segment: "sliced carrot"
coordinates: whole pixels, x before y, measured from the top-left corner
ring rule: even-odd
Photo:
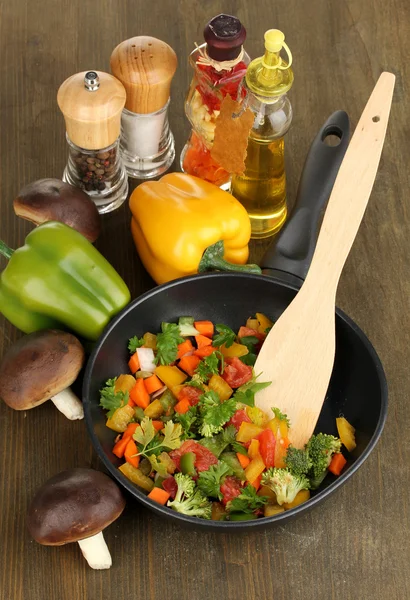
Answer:
[[[175,406],[174,408],[175,412],[180,413],[178,414],[183,414],[187,412],[191,406],[189,400],[186,398],[184,398],[178,402]]]
[[[238,452],[236,455],[243,469],[244,469],[248,466],[250,462],[250,458],[247,456]]]
[[[200,349],[204,347],[212,345],[212,341],[210,338],[203,335],[196,335],[195,338],[197,344],[197,348]]]
[[[128,363],[129,368],[132,374],[134,374],[140,369],[140,365],[137,352],[135,352],[131,357]]]
[[[194,355],[199,357],[200,358],[204,358],[208,356],[217,350],[217,348],[216,348],[211,345],[210,345],[202,347],[194,352]]]
[[[158,420],[152,420],[152,424],[155,430],[158,431],[162,430],[164,428],[164,424],[162,421]]]
[[[138,450],[135,442],[133,439],[129,439],[124,454],[124,456],[127,462],[136,468],[138,468],[140,460],[140,456],[135,456],[138,452]]]
[[[346,458],[344,457],[342,453],[335,453],[332,458],[332,459],[328,468],[330,472],[337,476],[339,476],[342,470],[343,469],[347,462]]]
[[[140,407],[144,409],[149,405],[150,401],[150,397],[145,387],[144,381],[142,378],[138,378],[135,385],[132,389],[130,393],[130,397],[135,404]]]
[[[170,497],[170,495],[167,491],[163,489],[158,487],[154,487],[148,495],[147,497],[156,502],[162,505],[165,505]]]
[[[139,423],[134,422],[129,424],[123,435],[123,437],[126,437],[131,438],[134,434],[137,428],[140,426]]]
[[[200,358],[194,355],[190,355],[192,356],[184,356],[180,361],[178,365],[178,367],[184,371],[189,375],[192,376],[194,373],[200,361]]]
[[[262,474],[260,474],[254,481],[250,483],[256,490],[257,492],[259,488],[260,487],[262,478]]]
[[[194,350],[191,340],[188,339],[178,345],[178,348],[177,359],[181,359],[184,355]]]
[[[205,321],[198,321],[194,322],[194,326],[201,335],[212,338],[214,334],[214,326],[212,322],[208,320],[203,320]]]
[[[152,394],[164,387],[163,384],[155,374],[153,374],[153,375],[145,379],[143,379],[146,390],[148,394]]]
[[[117,456],[119,458],[123,458],[124,454],[128,441],[132,438],[123,436],[118,442],[116,442],[112,450],[113,454]]]

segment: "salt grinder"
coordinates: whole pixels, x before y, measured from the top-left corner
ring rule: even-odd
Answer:
[[[159,176],[169,168],[175,158],[174,138],[168,124],[168,109],[170,101],[170,87],[177,65],[177,58],[173,49],[163,41],[150,36],[137,36],[121,42],[112,52],[110,63],[112,73],[125,87],[127,98],[121,118],[121,154],[129,176],[140,179],[148,179]]]
[[[63,180],[86,191],[93,200],[101,214],[110,212],[122,205],[128,195],[128,182],[126,170],[120,156],[120,144],[121,114],[126,98],[126,92],[121,82],[111,75],[104,72],[86,71],[71,76],[60,86],[57,96],[58,105],[64,116],[66,127],[66,137],[69,149],[68,161],[63,176]]]

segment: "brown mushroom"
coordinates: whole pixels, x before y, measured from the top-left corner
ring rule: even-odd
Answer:
[[[41,179],[27,185],[19,192],[18,196],[14,201],[14,208],[16,215],[26,219],[38,225],[47,221],[59,221],[82,233],[90,242],[94,242],[98,237],[101,231],[101,219],[96,206],[86,192],[69,184],[57,179]]]
[[[35,407],[50,399],[63,414],[71,420],[82,419],[84,415],[82,403],[69,387],[76,379],[83,365],[85,358],[84,350],[80,342],[72,334],[56,330],[42,330],[22,337],[8,349],[0,366],[0,396],[7,405],[16,410],[27,410]]]
[[[113,561],[104,539],[102,531],[120,516],[125,506],[125,501],[119,488],[108,476],[101,472],[86,468],[75,468],[57,474],[44,483],[32,500],[27,513],[27,526],[32,537],[39,543],[45,545],[62,545],[73,542],[78,542],[82,552],[88,563],[94,569],[109,569]]]

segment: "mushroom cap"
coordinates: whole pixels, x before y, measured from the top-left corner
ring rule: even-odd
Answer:
[[[16,410],[27,410],[39,405],[70,386],[76,379],[83,365],[85,358],[85,351],[77,338],[69,333],[57,330],[42,330],[24,336],[11,346],[6,353],[0,366],[0,396],[7,405]]]
[[[120,516],[125,506],[125,500],[118,486],[104,473],[88,468],[74,468],[60,473],[52,477],[40,487],[32,500],[27,513],[27,526],[30,533],[37,542],[44,545],[61,545],[81,540],[96,535]]]
[[[16,215],[33,222],[38,225],[47,221],[59,221],[77,230],[92,243],[97,239],[101,231],[101,219],[96,206],[86,192],[72,185],[57,179],[48,178],[35,181],[25,186],[14,201],[14,208]]]

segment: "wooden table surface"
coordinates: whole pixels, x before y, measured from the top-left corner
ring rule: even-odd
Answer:
[[[0,83],[0,237],[13,247],[20,246],[33,226],[13,215],[12,200],[22,186],[41,177],[61,177],[66,158],[63,118],[56,105],[56,92],[61,82],[73,73],[88,69],[109,70],[109,54],[119,42],[134,35],[147,34],[165,40],[176,50],[180,63],[173,83],[170,116],[178,157],[189,131],[182,104],[191,77],[186,60],[208,19],[223,11],[239,16],[249,32],[246,47],[253,58],[261,53],[264,30],[273,27],[283,29],[294,57],[295,84],[289,95],[294,109],[294,121],[286,142],[289,202],[293,202],[304,158],[317,129],[335,109],[347,109],[354,127],[381,70],[394,71],[397,81],[388,133],[378,175],[370,203],[339,285],[338,303],[367,334],[381,357],[388,378],[390,407],[386,426],[377,448],[351,481],[319,508],[286,525],[253,534],[223,535],[188,532],[160,519],[130,499],[122,518],[106,530],[105,536],[113,556],[112,570],[100,572],[89,569],[76,544],[55,548],[41,546],[30,539],[25,526],[25,509],[36,488],[53,474],[74,466],[100,467],[83,422],[69,422],[49,403],[29,412],[15,412],[0,403],[0,600],[206,600],[215,596],[222,599],[331,600],[405,600],[410,598],[409,492],[410,430],[408,355],[410,345],[409,174],[409,52],[410,26],[408,0],[278,0],[228,1],[160,0],[153,4],[142,0],[93,2],[87,0],[0,2]],[[126,203],[118,212],[104,218],[104,230],[97,246],[125,279],[135,297],[152,285],[134,250],[129,230],[129,210]],[[20,334],[0,317],[0,356]],[[252,244],[253,259],[261,256],[266,243]]]

